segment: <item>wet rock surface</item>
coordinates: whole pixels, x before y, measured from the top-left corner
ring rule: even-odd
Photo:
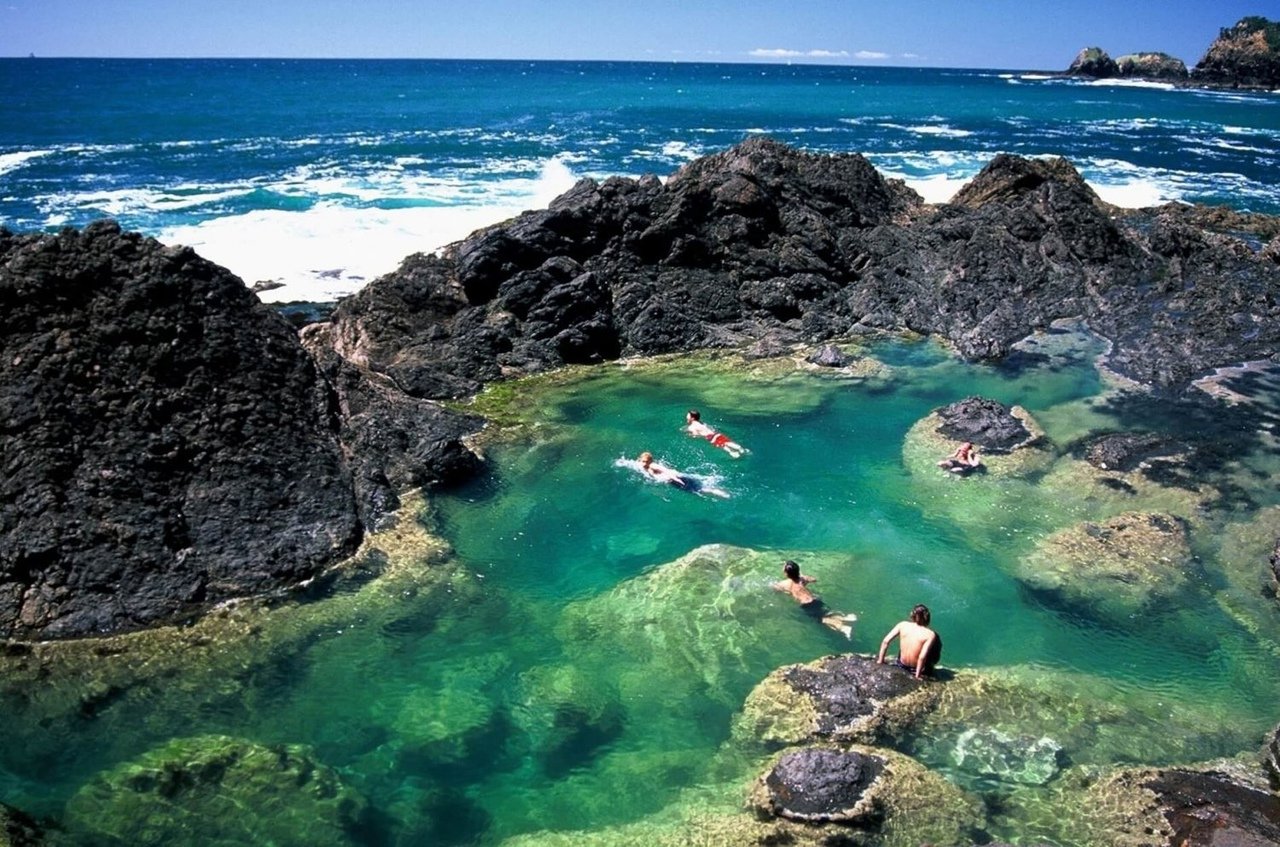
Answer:
[[[739,729],[765,742],[788,744],[824,740],[853,740],[869,742],[900,731],[928,708],[939,694],[937,681],[916,680],[912,674],[888,664],[879,665],[872,658],[847,654],[823,658],[809,664],[788,666],[773,672],[749,696],[744,707]]]
[[[768,797],[768,809],[772,814],[797,820],[823,822],[856,822],[874,815],[874,805],[863,802],[867,790],[884,770],[885,760],[858,752],[819,748],[806,748],[783,756],[762,779]]]
[[[938,410],[941,423],[937,428],[937,432],[953,440],[971,442],[988,452],[1008,452],[1024,445],[1031,440],[1031,433],[1021,419],[1014,415],[1010,408],[994,400],[975,396],[964,399]]]

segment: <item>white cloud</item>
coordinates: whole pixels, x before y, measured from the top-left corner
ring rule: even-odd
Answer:
[[[877,51],[861,50],[854,54],[854,58],[869,60],[881,60],[889,58],[889,54]]]
[[[815,50],[802,51],[798,50],[781,48],[757,48],[749,51],[748,55],[759,58],[846,58],[850,55],[847,51]]]

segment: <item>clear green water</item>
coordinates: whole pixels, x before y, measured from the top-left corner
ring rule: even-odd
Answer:
[[[760,758],[730,743],[731,722],[751,689],[775,667],[842,651],[869,652],[915,602],[927,603],[946,642],[943,664],[957,669],[1008,669],[1067,681],[1116,710],[1117,740],[1065,751],[1074,763],[1099,765],[1195,761],[1252,750],[1277,719],[1280,612],[1260,591],[1279,464],[1267,406],[1180,406],[1107,391],[1091,363],[1097,348],[1064,334],[1042,340],[1052,355],[1020,355],[999,368],[961,364],[929,342],[886,342],[868,351],[887,366],[880,376],[854,380],[794,369],[743,376],[699,359],[665,366],[611,367],[521,386],[513,393],[527,427],[489,447],[492,476],[433,502],[421,520],[453,545],[454,556],[431,564],[430,578],[375,595],[359,584],[309,606],[272,613],[299,619],[215,667],[103,692],[98,682],[89,708],[74,679],[43,695],[5,693],[8,729],[0,743],[0,800],[52,817],[89,778],[175,737],[217,732],[265,744],[306,744],[377,810],[357,837],[366,844],[495,844],[516,836],[621,827],[692,804],[734,812]],[[1196,560],[1185,596],[1125,626],[1103,624],[1029,596],[1010,574],[1039,538],[1071,524],[1141,507],[1163,508],[1189,520]],[[1055,459],[1032,475],[955,478],[911,461],[903,442],[914,425],[937,407],[974,393],[1025,407],[1045,428]],[[1174,489],[1113,496],[1072,482],[1067,446],[1093,429],[1152,429],[1193,433],[1221,446],[1223,459],[1203,473],[1230,496],[1207,501]],[[861,617],[852,643],[807,619],[789,599],[769,589],[785,556],[799,560],[828,606]],[[990,823],[993,836],[1071,842],[1069,821],[1048,792]],[[646,449],[675,467],[715,476],[732,498],[700,497],[648,482],[615,461]],[[684,412],[691,407],[752,450],[740,461],[682,433]],[[708,543],[759,550],[723,573],[669,565]],[[908,752],[947,772],[946,738],[910,741]],[[40,698],[66,695],[72,706],[41,705]]]

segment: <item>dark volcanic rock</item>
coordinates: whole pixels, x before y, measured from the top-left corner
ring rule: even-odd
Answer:
[[[1067,74],[1098,78],[1109,78],[1119,75],[1119,68],[1116,62],[1103,50],[1097,47],[1089,47],[1081,50],[1067,70]]]
[[[1144,460],[1153,456],[1163,456],[1187,447],[1169,436],[1153,433],[1108,433],[1090,439],[1084,451],[1086,461],[1103,470],[1126,472],[1134,470]]]
[[[956,441],[968,441],[989,452],[1006,452],[1023,445],[1031,438],[1031,434],[1021,420],[1014,416],[1010,408],[994,400],[975,396],[951,404],[938,410],[942,423],[936,430],[941,434]]]
[[[772,814],[801,821],[824,822],[856,822],[873,814],[873,809],[858,806],[864,794],[884,770],[885,760],[858,752],[816,748],[806,748],[783,756],[763,778]]]
[[[23,638],[82,636],[143,626],[206,607],[226,598],[277,589],[306,579],[354,549],[361,537],[352,484],[338,440],[332,393],[286,320],[259,302],[236,277],[183,248],[168,248],[105,222],[54,236],[16,236],[0,230],[0,597],[0,636]]]
[[[1254,16],[1241,19],[1234,27],[1223,29],[1190,74],[1195,82],[1233,87],[1275,89],[1280,87],[1280,23]]]
[[[7,847],[37,847],[46,843],[44,831],[38,823],[21,811],[0,802],[0,845]]]
[[[1221,773],[1171,769],[1159,772],[1143,784],[1157,796],[1161,812],[1173,831],[1167,843],[1179,847],[1209,847],[1216,845],[1268,845],[1280,843],[1280,800],[1274,795],[1240,783]]]
[[[1176,387],[1220,364],[1269,356],[1280,339],[1280,266],[1232,235],[1202,229],[1193,218],[1162,209],[1121,217],[1100,201],[1066,161],[999,156],[948,205],[930,208],[900,182],[883,179],[862,156],[806,154],[765,138],[754,138],[732,149],[688,164],[664,184],[655,178],[584,180],[545,209],[475,234],[437,257],[416,256],[339,305],[333,319],[335,349],[348,360],[389,376],[397,387],[419,398],[461,397],[489,381],[572,363],[716,347],[780,350],[798,344],[821,345],[869,329],[904,329],[945,336],[966,359],[999,358],[1030,333],[1062,318],[1081,318],[1116,343],[1109,365],[1138,380]]]
[[[367,526],[376,527],[381,516],[399,507],[398,493],[411,488],[428,488],[452,485],[477,475],[483,467],[481,459],[464,443],[466,438],[483,428],[483,419],[447,410],[434,402],[413,397],[396,388],[388,378],[357,367],[334,353],[329,325],[313,325],[303,332],[304,345],[312,352],[335,392],[341,424],[341,441],[348,448],[362,517]]]
[[[1263,755],[1264,767],[1270,784],[1273,790],[1280,791],[1280,725],[1276,726],[1268,736]]]
[[[1270,586],[1273,596],[1280,598],[1280,539],[1278,539],[1269,560],[1270,582]]]
[[[823,367],[841,368],[847,365],[851,360],[834,345],[825,345],[806,358],[807,362]]]

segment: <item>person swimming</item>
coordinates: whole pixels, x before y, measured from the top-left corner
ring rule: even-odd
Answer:
[[[713,446],[723,449],[733,458],[739,458],[745,453],[746,449],[723,434],[701,421],[700,412],[694,408],[687,412],[685,429],[692,436],[702,438],[710,442]]]
[[[800,604],[801,610],[821,623],[851,639],[853,632],[852,624],[858,620],[856,614],[842,614],[831,611],[822,600],[806,587],[817,580],[815,576],[801,575],[798,563],[792,560],[786,560],[783,565],[784,579],[772,584],[773,589],[789,594]]]
[[[722,489],[697,476],[678,472],[664,464],[655,461],[652,453],[645,451],[638,456],[639,469],[648,476],[656,480],[664,482],[691,493],[708,495],[728,499],[731,495]]]

